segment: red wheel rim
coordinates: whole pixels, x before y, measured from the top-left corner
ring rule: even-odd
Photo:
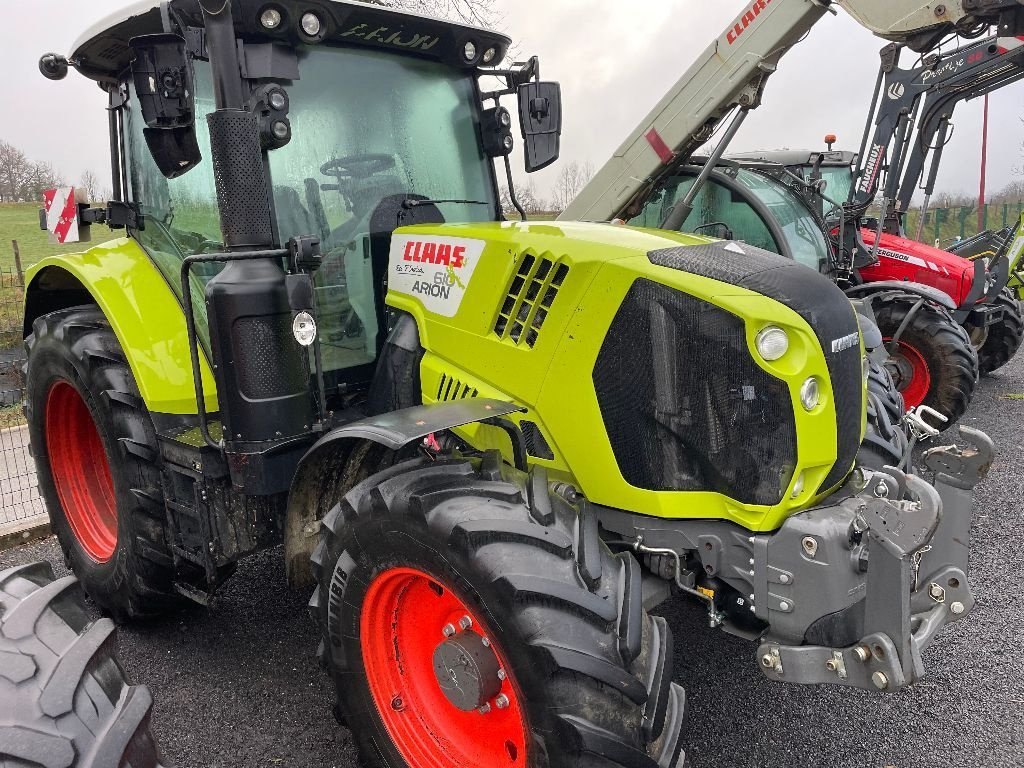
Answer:
[[[897,349],[891,356],[892,365],[890,369],[898,389],[902,393],[907,409],[912,408],[922,404],[930,391],[931,383],[930,369],[922,354],[914,347],[900,340],[897,345]],[[884,342],[888,344],[891,340],[887,338]]]
[[[509,700],[505,708],[496,707],[497,694],[487,713],[461,711],[447,699],[435,676],[433,661],[434,649],[445,640],[445,625],[459,626],[460,619],[469,616],[473,629],[488,637],[485,623],[457,595],[427,574],[413,568],[393,568],[378,575],[370,584],[365,597],[360,624],[362,653],[368,684],[378,712],[392,740],[405,762],[412,768],[493,768],[527,765],[525,717],[510,669],[500,648],[490,643],[501,669],[507,671],[499,692]]]
[[[110,469],[102,442],[91,414],[78,391],[66,381],[57,381],[48,392],[45,413],[45,435],[50,466],[59,501],[74,535],[86,554],[96,562],[108,562],[113,555],[117,541],[117,522],[116,501]]]

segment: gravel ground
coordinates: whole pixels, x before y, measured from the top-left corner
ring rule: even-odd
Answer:
[[[687,687],[690,704],[687,741],[694,768],[789,768],[794,766],[927,768],[1024,766],[1024,608],[1022,604],[1024,549],[1020,524],[1024,510],[1024,482],[1016,470],[1024,421],[1024,356],[983,382],[966,422],[990,433],[1000,452],[988,480],[977,489],[971,579],[979,603],[965,622],[947,628],[925,656],[930,676],[914,688],[894,695],[875,695],[831,687],[814,688],[770,683],[755,670],[754,645],[707,629],[702,611],[682,602],[663,608],[675,634],[677,679]],[[351,768],[358,766],[351,737],[331,716],[329,684],[313,659],[317,638],[305,608],[306,596],[285,589],[279,549],[248,558],[225,588],[218,608],[211,613],[197,608],[156,623],[120,630],[120,654],[131,677],[152,687],[156,701],[155,727],[170,764],[178,766],[297,766]],[[54,539],[0,554],[0,568],[37,559],[49,559],[61,573],[66,572]]]

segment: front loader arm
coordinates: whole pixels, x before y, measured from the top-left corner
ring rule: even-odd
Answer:
[[[688,162],[694,151],[710,139],[721,120],[737,107],[746,111],[760,105],[766,81],[783,55],[803,38],[825,13],[841,7],[870,31],[918,50],[933,47],[943,35],[958,30],[969,31],[981,24],[993,23],[1020,7],[1024,0],[957,0],[939,5],[925,0],[751,0],[739,15],[698,58],[623,143],[559,217],[564,220],[607,220],[635,217],[660,181]]]

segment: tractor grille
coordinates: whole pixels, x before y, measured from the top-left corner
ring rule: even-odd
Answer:
[[[836,461],[818,491],[828,490],[839,484],[852,468],[858,451],[864,410],[863,370],[859,343],[845,349],[836,349],[832,343],[859,331],[855,313],[846,295],[827,278],[811,269],[776,254],[749,245],[711,243],[703,245],[678,247],[649,253],[649,258],[652,263],[707,277],[743,287],[778,301],[798,313],[816,333],[825,359],[833,388],[838,439]]]
[[[479,393],[477,389],[462,381],[443,372],[439,381],[436,400],[441,401],[449,401],[477,397]]]
[[[778,504],[792,477],[796,456],[795,422],[787,384],[761,369],[748,353],[744,320],[714,305],[649,280],[639,279],[633,284],[616,315],[596,361],[593,377],[602,416],[621,473],[632,486],[659,491],[716,491],[746,504]]]
[[[533,348],[556,296],[569,271],[569,267],[545,255],[538,258],[529,253],[524,253],[516,272],[511,279],[506,295],[494,326],[494,332],[502,339],[510,339],[515,343]]]

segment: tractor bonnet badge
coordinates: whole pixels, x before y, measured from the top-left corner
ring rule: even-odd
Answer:
[[[832,353],[838,353],[851,348],[857,345],[859,341],[859,333],[855,332],[831,341],[831,349]]]
[[[397,235],[391,240],[389,290],[417,298],[428,311],[450,318],[456,314],[473,273],[484,249],[484,242],[470,239],[429,236],[407,236]]]

